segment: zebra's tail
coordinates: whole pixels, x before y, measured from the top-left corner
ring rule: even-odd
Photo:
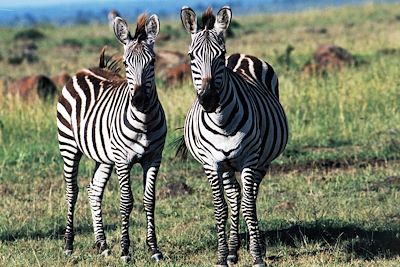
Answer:
[[[121,57],[115,57],[115,55],[111,56],[106,56],[105,53],[107,46],[104,46],[101,51],[100,53],[99,64],[99,68],[101,68],[109,70],[116,74],[121,74],[121,64],[122,60]]]
[[[188,157],[188,149],[185,142],[183,134],[173,140],[169,145],[175,149],[175,157],[181,159],[186,160]],[[183,128],[179,128],[176,130],[181,129]]]

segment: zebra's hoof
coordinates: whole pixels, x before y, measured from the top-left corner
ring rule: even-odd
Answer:
[[[73,252],[73,250],[71,249],[65,249],[64,252],[65,256],[71,256]]]
[[[108,247],[107,243],[103,241],[104,242],[96,242],[94,247],[97,249],[97,253],[103,256],[109,256],[111,253],[110,249]]]
[[[266,267],[265,263],[264,262],[261,258],[257,258],[254,262],[252,266],[253,267]]]
[[[111,255],[111,253],[110,249],[106,249],[100,253],[101,256],[106,257],[107,257]]]
[[[219,260],[217,263],[217,264],[214,265],[214,267],[228,267],[227,263],[226,262],[226,261]]]
[[[156,262],[162,261],[163,259],[163,254],[161,252],[157,252],[155,253],[151,256],[151,260],[152,259]]]
[[[238,256],[236,255],[228,255],[227,258],[227,262],[228,266],[229,266],[237,264],[238,260]]]
[[[129,255],[121,255],[121,260],[125,263],[127,263],[131,261],[131,256]]]

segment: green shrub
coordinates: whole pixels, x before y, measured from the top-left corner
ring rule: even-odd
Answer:
[[[45,38],[45,34],[40,31],[39,30],[34,28],[29,28],[31,29],[26,29],[19,31],[16,34],[15,32],[14,39],[17,40],[39,40]]]
[[[18,65],[22,63],[24,59],[24,57],[20,55],[13,55],[8,58],[8,63],[14,65]]]

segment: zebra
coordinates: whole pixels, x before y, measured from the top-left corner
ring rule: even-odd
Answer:
[[[94,173],[88,188],[88,194],[91,207],[96,248],[100,254],[106,255],[110,253],[106,240],[103,225],[101,205],[104,189],[115,166],[120,188],[120,211],[122,219],[121,236],[121,258],[125,261],[130,261],[129,217],[133,207],[133,200],[130,181],[130,171],[134,163],[139,163],[143,169],[143,178],[144,188],[143,201],[147,222],[147,244],[151,251],[153,260],[162,260],[163,256],[157,245],[154,216],[156,178],[160,166],[167,130],[165,115],[157,95],[154,70],[155,57],[154,48],[155,39],[159,32],[160,24],[156,14],[147,18],[146,13],[138,17],[136,32],[132,37],[126,21],[118,16],[114,20],[113,27],[115,35],[124,48],[123,62],[125,66],[126,78],[104,68],[94,68],[84,69],[76,73],[63,88],[57,104],[57,117],[59,148],[64,162],[64,175],[68,208],[65,235],[65,254],[70,255],[73,250],[74,232],[73,227],[74,209],[78,194],[77,176],[80,159],[83,154],[96,162]]]
[[[232,12],[229,6],[223,6],[215,17],[210,6],[202,15],[202,27],[198,27],[196,14],[190,7],[184,6],[181,10],[182,25],[191,36],[191,43],[189,49],[190,62],[193,82],[197,96],[186,116],[184,128],[184,144],[196,160],[202,164],[212,190],[218,240],[218,260],[216,266],[224,266],[238,263],[239,235],[239,212],[241,207],[250,236],[250,250],[253,260],[253,266],[265,266],[263,259],[264,253],[261,244],[256,208],[256,201],[260,183],[272,161],[282,153],[287,143],[288,135],[288,124],[284,110],[279,101],[278,78],[272,67],[267,63],[253,56],[242,54],[233,54],[226,59],[224,34],[231,22]],[[224,191],[231,210],[231,224],[228,243],[225,231],[228,212]],[[241,187],[235,176],[235,172],[240,172]]]

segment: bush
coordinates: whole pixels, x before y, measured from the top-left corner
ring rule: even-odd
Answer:
[[[14,35],[14,39],[17,40],[37,40],[45,38],[45,36],[42,32],[37,29],[33,28],[29,28],[31,29],[27,29],[19,31]]]
[[[292,69],[296,69],[297,68],[297,64],[294,61],[292,57],[292,53],[295,48],[291,45],[289,43],[283,53],[277,55],[277,61],[278,63],[286,68],[286,70]]]
[[[13,55],[8,58],[8,63],[14,65],[18,65],[22,63],[24,59],[24,57],[19,55]]]

